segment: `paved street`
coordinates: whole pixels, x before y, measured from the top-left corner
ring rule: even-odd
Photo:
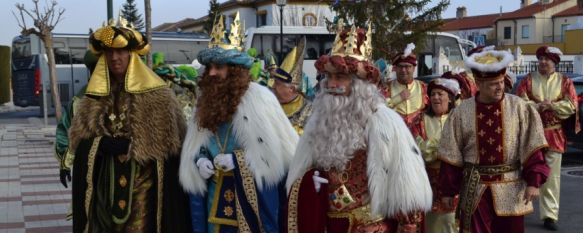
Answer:
[[[0,233],[35,232],[48,232],[53,233],[70,232],[71,222],[65,220],[71,196],[70,190],[63,187],[59,182],[57,162],[53,157],[53,147],[55,126],[54,118],[49,120],[49,126],[45,127],[42,120],[38,115],[38,109],[21,110],[16,112],[4,110],[0,107]],[[581,199],[583,188],[583,151],[575,151],[565,154],[563,161],[560,232],[583,232],[583,203]],[[542,223],[538,219],[538,213],[536,212],[526,217],[526,226],[527,232],[539,233],[546,232],[542,227]],[[578,174],[580,175],[572,175],[568,173]]]
[[[71,196],[69,190],[61,186],[58,177],[58,169],[56,161],[53,157],[53,145],[55,130],[54,119],[51,126],[45,127],[41,119],[37,118],[38,107],[37,111],[19,112],[0,112],[0,233],[33,232],[70,232],[71,222],[66,221],[65,217],[68,210]],[[11,119],[10,116],[17,116]]]

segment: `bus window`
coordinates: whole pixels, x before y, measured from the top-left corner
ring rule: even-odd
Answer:
[[[458,42],[456,38],[450,37],[441,36],[437,36],[435,39],[435,48],[434,52],[437,56],[439,53],[440,48],[442,48],[450,62],[461,61],[463,60],[463,56]]]
[[[332,46],[334,35],[325,35],[307,34],[306,37],[306,48],[304,60],[315,60],[327,53]],[[277,57],[280,50],[280,42],[278,34],[255,34],[252,43],[252,47],[257,49],[258,55],[259,58],[263,58],[268,52],[273,53]],[[298,41],[302,35],[284,35],[284,39],[283,50],[286,55],[293,47],[297,46]]]
[[[67,38],[53,38],[53,48],[55,59],[55,63],[58,64],[70,64],[70,57],[68,49],[66,45],[67,41]]]
[[[26,37],[27,38],[23,38],[16,40],[14,40],[12,46],[12,58],[16,59],[21,58],[26,58],[31,56],[31,51],[30,38]]]
[[[86,52],[87,48],[83,47],[79,48],[71,47],[70,50],[71,60],[71,64],[84,64],[84,56]]]

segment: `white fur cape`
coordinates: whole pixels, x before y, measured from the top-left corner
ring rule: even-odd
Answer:
[[[255,83],[251,83],[241,101],[233,118],[233,132],[237,143],[244,151],[247,165],[253,173],[256,184],[260,190],[265,186],[277,185],[285,176],[298,141],[298,136],[273,93],[266,88]],[[206,181],[200,175],[194,160],[203,146],[207,146],[213,133],[206,129],[200,128],[194,119],[188,123],[188,131],[182,148],[179,179],[186,191],[195,194],[206,194]],[[196,120],[196,108],[193,115]]]
[[[401,117],[395,112],[384,105],[380,104],[367,123],[366,130],[368,151],[367,166],[368,186],[371,197],[372,212],[387,217],[393,217],[398,213],[410,213],[414,211],[430,211],[432,203],[432,192],[422,157],[416,143]],[[309,142],[303,137],[300,141],[291,165],[286,184],[288,192],[293,184],[299,179],[313,166],[312,153]]]

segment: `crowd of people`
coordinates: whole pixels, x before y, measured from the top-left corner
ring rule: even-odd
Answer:
[[[98,29],[90,37],[90,49],[85,60],[92,74],[87,87],[77,96],[58,126],[55,153],[61,165],[61,181],[66,187],[72,179],[72,210],[73,232],[221,232],[297,232],[301,233],[414,232],[442,233],[461,232],[524,232],[524,215],[533,212],[532,202],[539,198],[541,219],[548,230],[558,229],[561,154],[566,150],[565,130],[580,130],[565,128],[565,122],[578,111],[573,83],[568,77],[553,70],[563,54],[557,48],[544,46],[538,49],[539,70],[530,74],[518,84],[516,96],[506,92],[516,81],[505,71],[514,58],[510,53],[489,47],[479,47],[469,52],[465,62],[466,69],[447,72],[427,83],[415,79],[417,59],[412,43],[390,61],[397,78],[385,82],[372,57],[372,29],[339,24],[330,54],[319,57],[315,65],[320,77],[315,93],[302,70],[306,39],[299,41],[279,65],[271,58],[262,71],[256,71],[256,59],[243,49],[244,27],[237,14],[227,34],[222,19],[217,20],[210,35],[209,47],[198,54],[198,61],[205,67],[201,75],[188,68],[176,68],[158,61],[152,70],[139,58],[149,52],[150,45],[143,35],[121,20]]]

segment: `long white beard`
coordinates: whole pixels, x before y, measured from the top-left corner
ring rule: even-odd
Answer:
[[[366,140],[365,129],[368,120],[373,113],[376,106],[384,102],[376,86],[367,82],[354,78],[353,79],[351,94],[348,96],[336,96],[323,92],[319,92],[313,104],[314,111],[305,129],[303,137],[310,142],[313,158],[314,166],[323,169],[336,168],[342,170],[357,150],[366,148]],[[324,79],[321,85],[326,85]]]

